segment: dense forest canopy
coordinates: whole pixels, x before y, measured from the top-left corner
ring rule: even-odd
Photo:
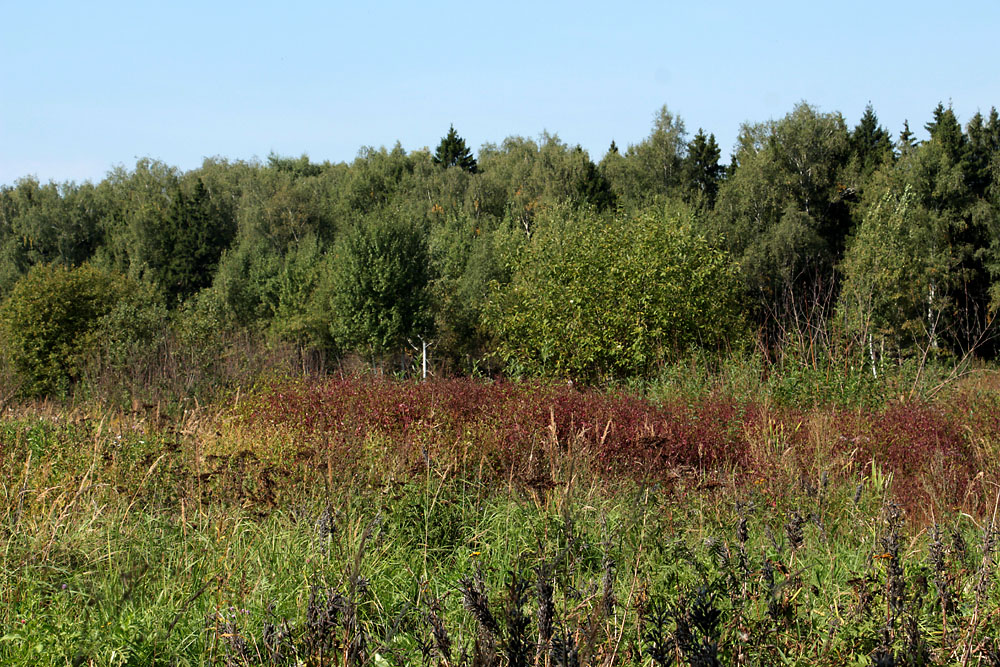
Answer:
[[[351,164],[333,164],[273,155],[263,162],[212,158],[187,173],[149,158],[113,170],[100,183],[41,183],[29,176],[0,189],[0,293],[4,351],[30,393],[64,392],[89,363],[113,367],[162,354],[163,346],[220,344],[227,337],[249,337],[263,345],[282,343],[330,361],[353,357],[384,369],[402,368],[429,344],[438,372],[501,371],[597,381],[654,374],[660,365],[699,349],[713,355],[752,345],[774,356],[817,346],[870,372],[908,356],[995,356],[993,316],[1000,299],[1000,119],[995,108],[962,122],[943,104],[932,110],[922,142],[906,126],[894,134],[882,126],[870,105],[853,129],[841,115],[801,103],[782,118],[744,125],[728,165],[713,135],[700,128],[691,136],[684,121],[665,106],[654,114],[649,136],[621,150],[614,142],[598,163],[584,150],[546,132],[536,139],[514,136],[481,146],[476,157],[453,126],[434,151],[364,147]]]

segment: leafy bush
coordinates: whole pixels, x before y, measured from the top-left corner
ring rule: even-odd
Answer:
[[[148,356],[165,338],[168,328],[167,308],[158,289],[151,283],[125,279],[121,281],[115,305],[98,321],[98,329],[102,359],[106,365],[115,370],[123,370],[138,358]]]
[[[499,355],[514,371],[534,375],[554,375],[593,381],[614,377],[648,376],[657,368],[695,348],[716,349],[741,339],[743,331],[736,266],[727,255],[690,230],[687,212],[608,216],[571,212],[563,219],[557,210],[546,224],[541,224],[521,253],[511,284],[497,290],[486,317],[497,341]]]
[[[22,392],[30,396],[64,393],[73,381],[80,377],[88,357],[97,351],[101,318],[112,312],[122,292],[123,284],[121,277],[89,265],[73,269],[54,265],[37,265],[17,283],[0,310],[0,325],[3,329],[5,350],[22,382]]]
[[[162,341],[167,330],[167,311],[159,292],[154,285],[125,277],[89,264],[73,269],[57,265],[38,265],[17,284],[0,311],[6,352],[22,384],[22,393],[31,396],[63,394],[74,381],[81,379],[89,367],[118,374],[132,370],[137,360],[146,358]]]

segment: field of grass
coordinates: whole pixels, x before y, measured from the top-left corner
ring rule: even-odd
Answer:
[[[345,377],[318,381],[272,381],[207,404],[137,405],[131,410],[48,404],[10,406],[0,424],[0,665],[593,665],[861,665],[1000,664],[1000,599],[995,570],[1000,428],[1000,391],[986,379],[963,383],[929,399],[798,403],[729,387],[600,392],[561,386],[451,380],[428,383]]]

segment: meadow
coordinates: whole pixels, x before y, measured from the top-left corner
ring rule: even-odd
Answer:
[[[695,384],[679,373],[656,384],[599,390],[560,384],[454,379],[423,382],[362,376],[267,379],[208,399],[112,406],[95,401],[23,402],[7,406],[0,425],[0,663],[14,665],[774,665],[847,665],[1000,664],[996,562],[1000,394],[993,374],[984,371],[938,389],[904,395],[907,384],[847,385],[787,374],[764,381],[731,376]]]

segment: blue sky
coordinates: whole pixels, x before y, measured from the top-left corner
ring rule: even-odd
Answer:
[[[351,161],[361,146],[402,144],[407,150],[435,146],[451,122],[473,148],[515,134],[535,137],[544,130],[585,148],[599,161],[613,138],[622,148],[647,136],[654,112],[664,103],[682,118],[691,134],[700,127],[716,134],[726,161],[742,122],[781,117],[803,99],[826,111],[840,111],[853,127],[869,101],[894,137],[907,117],[918,136],[938,101],[952,104],[961,121],[1000,103],[1000,71],[997,66],[1000,4],[994,1],[912,2],[594,2],[416,3],[264,2],[5,2],[0,5],[0,184],[31,174],[42,180],[100,180],[110,168],[146,155],[189,170],[211,155],[237,159],[307,153],[313,160]]]

